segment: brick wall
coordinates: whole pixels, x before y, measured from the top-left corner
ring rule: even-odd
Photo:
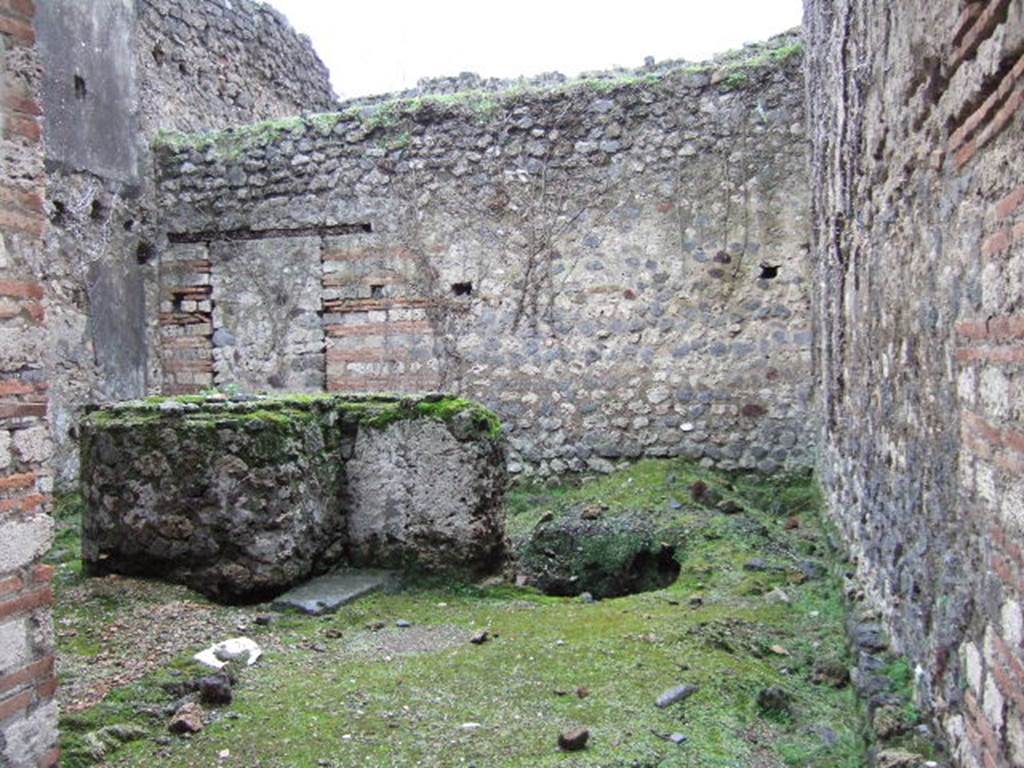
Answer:
[[[897,644],[915,663],[920,703],[938,719],[959,765],[997,768],[1024,765],[1024,638],[1022,627],[1024,524],[1024,224],[1024,3],[1020,0],[811,0],[807,5],[809,111],[812,142],[817,277],[815,358],[821,409],[821,473],[834,514]]]
[[[442,379],[434,350],[436,341],[435,326],[431,319],[431,310],[441,303],[425,292],[418,278],[415,254],[407,247],[383,247],[375,243],[372,234],[354,238],[338,239],[323,251],[323,316],[326,356],[326,387],[332,391],[428,391],[442,387]]]
[[[167,394],[186,394],[198,392],[213,385],[211,280],[210,276],[211,264],[203,247],[193,247],[170,250],[160,262],[160,339],[163,363],[163,392]]]
[[[0,0],[0,764],[14,766],[51,766],[57,763],[54,656],[51,618],[51,569],[39,562],[51,541],[50,499],[51,478],[47,467],[51,449],[47,424],[47,346],[45,342],[46,292],[39,279],[46,219],[43,214],[44,180],[41,140],[40,109],[37,98],[39,70],[36,58],[32,0]]]

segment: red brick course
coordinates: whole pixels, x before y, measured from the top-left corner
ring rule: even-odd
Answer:
[[[51,497],[45,494],[32,494],[30,495],[14,498],[0,499],[0,518],[9,515],[24,515],[44,511],[50,504],[52,500]]]
[[[0,677],[0,697],[29,683],[43,682],[52,678],[56,659],[52,653],[35,661],[16,671]]]
[[[0,724],[6,725],[52,698],[57,685],[53,654],[30,643],[31,653],[16,669],[5,669],[0,681]],[[41,160],[42,111],[31,87],[35,71],[29,68],[27,84],[14,77],[0,98],[4,138],[10,141],[9,152],[28,160]],[[17,238],[18,243],[39,248],[47,227],[41,178],[27,183],[0,178],[0,234]],[[44,426],[48,411],[45,381],[33,380],[41,372],[33,367],[30,381],[16,364],[0,374],[0,428]],[[52,602],[52,567],[37,564],[14,572],[0,573],[0,620],[48,609]],[[20,465],[0,476],[0,530],[21,518],[48,513],[51,498],[37,490],[47,471],[42,465]],[[0,323],[41,326],[45,320],[45,288],[31,272],[13,272],[6,270],[0,272]],[[34,0],[0,0],[0,34],[4,48],[34,46]],[[49,768],[57,764],[59,753],[55,745],[46,744],[42,755],[27,756],[33,765]]]
[[[0,34],[7,36],[14,43],[18,45],[31,46],[35,44],[35,33],[30,23],[4,12],[3,8],[0,8]]]
[[[386,336],[400,334],[427,334],[432,332],[432,326],[429,320],[413,320],[411,321],[388,321],[372,323],[350,324],[329,324],[324,326],[325,334],[329,337],[347,337]]]
[[[1005,17],[1010,4],[1010,0],[992,0],[979,12],[974,12],[965,22],[966,31],[957,31],[955,38],[959,44],[950,60],[950,67],[954,70],[974,55],[983,41],[992,35],[998,25]]]
[[[53,596],[52,589],[49,585],[40,585],[32,588],[16,597],[0,602],[0,620],[15,615],[29,612],[38,608],[51,605]]]

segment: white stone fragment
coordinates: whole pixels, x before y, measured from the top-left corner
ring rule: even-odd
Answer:
[[[239,661],[250,667],[262,656],[262,650],[256,642],[246,637],[240,637],[226,640],[216,644],[194,655],[193,659],[200,664],[216,669],[221,669],[231,661]]]

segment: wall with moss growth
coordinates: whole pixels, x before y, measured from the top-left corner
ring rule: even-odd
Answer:
[[[493,414],[475,403],[451,397],[350,397],[323,395],[238,399],[215,395],[169,399],[156,398],[93,410],[82,420],[83,560],[89,571],[148,575],[178,581],[219,599],[246,600],[270,596],[297,582],[340,564],[478,573],[499,567],[504,550],[503,497],[506,477],[501,425]]]
[[[689,455],[728,468],[772,470],[810,464],[808,205],[799,38],[791,35],[705,65],[678,64],[560,83],[526,83],[491,91],[482,80],[474,90],[351,104],[338,113],[279,120],[208,134],[165,134],[155,143],[168,247],[161,252],[163,391],[186,392],[213,385],[257,389],[453,391],[478,399],[499,413],[507,427],[513,472],[548,474],[611,469],[618,462],[646,456]],[[312,277],[319,281],[319,315],[299,306]],[[230,310],[244,293],[256,309],[239,322]],[[245,268],[253,279],[223,279]]]

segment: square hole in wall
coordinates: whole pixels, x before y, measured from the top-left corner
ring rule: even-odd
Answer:
[[[153,244],[145,240],[140,240],[136,249],[136,260],[139,265],[145,265],[149,263],[156,254],[156,250]]]
[[[378,299],[384,298],[384,292],[385,286],[382,284],[371,284],[370,288],[370,292],[371,298]]]
[[[473,292],[473,287],[472,282],[460,282],[452,284],[451,289],[454,296],[461,297],[471,296]]]

